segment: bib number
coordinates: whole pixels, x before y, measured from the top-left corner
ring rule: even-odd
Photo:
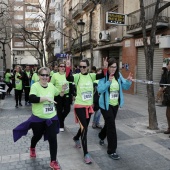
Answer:
[[[82,100],[85,101],[92,99],[92,92],[83,92],[82,95]]]
[[[54,104],[52,103],[50,104],[45,104],[43,105],[44,113],[45,114],[50,114],[54,112]]]
[[[113,91],[111,92],[110,93],[110,99],[113,100],[117,100],[119,95],[118,91]]]
[[[20,84],[20,80],[16,80],[15,83],[16,84]]]

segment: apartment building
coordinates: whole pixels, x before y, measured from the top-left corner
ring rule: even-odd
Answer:
[[[99,67],[103,64],[101,62],[103,57],[109,56],[107,57],[113,56],[119,59],[122,53],[122,43],[117,43],[115,40],[116,37],[122,37],[123,33],[123,28],[115,25],[106,24],[106,13],[107,11],[123,13],[124,8],[123,7],[123,0],[115,0],[109,3],[98,4],[95,6],[93,2],[89,0],[81,0],[83,1],[77,0],[65,0],[63,6],[64,20],[64,24],[63,29],[67,36],[64,36],[64,41],[65,51],[73,54],[73,64],[78,64],[81,59],[80,54],[80,35],[77,29],[77,23],[82,19],[85,24],[84,31],[82,35],[82,54],[83,58],[87,58],[90,62],[92,66],[93,65]],[[92,19],[91,33],[90,37],[90,31],[89,27]],[[90,13],[94,7],[91,19],[90,17]],[[91,56],[93,56],[93,60],[91,63]]]
[[[41,15],[40,7],[39,3],[40,4],[39,0],[14,0],[13,4],[14,4],[12,8],[14,12],[13,17],[13,31],[12,48],[13,64],[26,65],[26,64],[31,65],[38,64],[38,55],[39,55],[36,49],[30,44],[37,46],[37,39],[34,35],[40,33],[41,25],[39,22],[39,18]],[[31,35],[30,31],[31,32],[33,33]]]
[[[1,0],[0,3],[0,76],[3,76],[4,70],[5,72],[5,67],[10,69],[11,67],[11,63],[10,42],[11,32],[10,28],[11,22],[9,18],[10,18],[9,13],[9,5],[7,0]]]
[[[128,2],[124,0],[124,11],[126,15],[127,13],[127,26],[125,30],[124,28],[124,35],[129,34],[133,36],[134,37],[128,38],[124,38],[122,41],[123,45],[122,54],[122,65],[125,67],[122,69],[122,73],[126,76],[128,75],[129,71],[131,71],[136,79],[142,80],[146,80],[146,69],[145,62],[144,47],[143,42],[142,27],[140,19],[139,1],[135,1],[129,0]],[[170,43],[168,43],[168,41],[170,42],[170,30],[169,26],[170,22],[170,6],[160,13],[158,20],[156,34],[156,43],[154,48],[153,75],[153,81],[155,82],[159,82],[161,76],[163,64],[163,59],[166,58],[170,58]],[[152,25],[151,24],[153,17],[155,6],[155,4],[156,0],[146,0],[145,2],[144,0],[145,11],[145,15],[147,31],[148,42],[149,44],[150,33]],[[130,92],[131,93],[147,96],[147,94],[146,85],[138,83],[134,84],[133,83],[133,87]],[[160,7],[169,1],[165,0],[160,3]],[[157,91],[159,87],[160,86],[154,86],[155,93],[155,95]]]
[[[62,15],[62,11],[63,1],[61,0],[50,0],[52,1],[47,1],[49,4],[49,13],[48,11],[50,22],[49,20],[49,24],[46,30],[46,50],[48,54],[48,63],[49,65],[53,65],[57,63],[61,58],[63,51],[62,31],[62,22],[63,18]]]

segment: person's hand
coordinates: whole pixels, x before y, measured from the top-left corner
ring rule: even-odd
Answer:
[[[103,58],[103,63],[105,69],[106,67],[107,69],[108,65],[107,57],[105,58]]]
[[[71,63],[70,58],[71,57],[67,55],[66,63],[66,67],[70,67]]]
[[[127,78],[127,80],[132,81],[132,80],[133,76],[132,78],[133,74],[130,72]]]
[[[111,73],[109,76],[109,80],[111,83],[114,77],[113,73],[112,75]]]
[[[50,98],[47,97],[46,99],[48,102],[57,104],[55,101]]]

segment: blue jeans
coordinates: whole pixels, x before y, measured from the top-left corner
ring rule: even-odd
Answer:
[[[100,120],[101,114],[100,108],[99,110],[94,113],[93,122],[94,124],[98,125]]]

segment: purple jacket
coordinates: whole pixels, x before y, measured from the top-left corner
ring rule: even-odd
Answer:
[[[50,126],[52,124],[52,120],[54,120],[58,121],[58,127],[56,129],[56,134],[60,133],[59,132],[59,123],[57,115],[50,119],[44,119],[37,117],[33,115],[31,115],[31,117],[26,121],[17,126],[17,127],[13,129],[13,138],[14,142],[15,142],[23,136],[27,135],[28,131],[31,127],[30,128],[31,123],[41,122],[45,121],[47,126]],[[47,140],[48,138],[47,134],[44,131],[44,140]]]

